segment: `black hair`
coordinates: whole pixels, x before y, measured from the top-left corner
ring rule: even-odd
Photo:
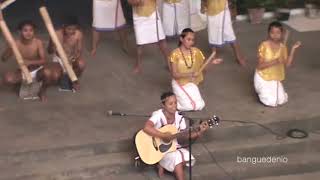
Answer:
[[[175,96],[175,94],[173,92],[170,91],[162,93],[161,97],[160,97],[162,104],[165,104],[166,98],[167,98],[171,96]]]
[[[66,15],[63,19],[62,24],[64,27],[69,26],[74,26],[72,25],[76,26],[79,26],[79,22],[77,17],[76,16]]]
[[[283,26],[280,22],[276,21],[274,21],[270,23],[268,28],[268,32],[270,32],[272,28],[278,28],[282,31],[280,32],[283,32]]]
[[[20,31],[26,26],[29,25],[30,26],[35,30],[37,27],[33,21],[29,20],[25,20],[21,21],[18,25],[17,29]]]
[[[181,38],[185,38],[188,33],[194,33],[194,31],[190,28],[186,28],[184,29],[183,29],[180,35]],[[182,46],[180,45],[182,44],[179,37],[179,41],[178,46]]]

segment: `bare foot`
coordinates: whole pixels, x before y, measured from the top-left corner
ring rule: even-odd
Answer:
[[[80,89],[80,83],[78,81],[74,81],[76,82],[73,82],[72,86],[75,91],[79,91]]]
[[[41,102],[47,102],[48,100],[46,95],[42,94],[40,94],[39,97]]]
[[[217,65],[222,63],[223,61],[223,59],[221,58],[214,58],[216,59],[212,60],[211,64]]]
[[[159,178],[162,178],[164,174],[164,168],[160,165],[158,165],[158,174]]]
[[[91,50],[91,56],[94,57],[95,57],[96,53],[97,50],[94,48]]]
[[[141,69],[140,66],[135,66],[134,70],[133,71],[134,74],[140,74],[141,73]]]
[[[237,62],[243,67],[247,66],[246,65],[246,59],[244,57],[240,56],[241,57],[237,57]]]

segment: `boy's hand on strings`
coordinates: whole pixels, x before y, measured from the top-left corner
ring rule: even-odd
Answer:
[[[207,122],[204,122],[200,124],[200,130],[198,130],[202,133],[208,129],[209,127],[209,126]]]

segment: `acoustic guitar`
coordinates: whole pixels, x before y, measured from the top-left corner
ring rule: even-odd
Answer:
[[[176,150],[177,149],[178,141],[179,138],[183,138],[187,139],[189,131],[178,132],[178,130],[174,125],[168,124],[157,130],[163,133],[170,133],[174,135],[175,139],[172,140],[168,142],[164,142],[162,139],[150,136],[142,130],[141,130],[136,134],[135,138],[135,142],[138,153],[142,161],[147,164],[151,165],[159,162],[163,157],[166,153],[172,152]],[[200,126],[206,129],[211,128],[215,125],[219,124],[220,120],[217,116],[213,116],[212,118],[206,121],[202,121],[200,122]]]

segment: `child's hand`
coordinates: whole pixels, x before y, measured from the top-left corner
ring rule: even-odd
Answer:
[[[215,65],[221,64],[223,61],[223,59],[219,58],[215,58],[217,59],[213,59],[213,61],[211,63]]]
[[[299,41],[297,41],[292,47],[292,49],[296,49],[300,47],[302,43]]]

